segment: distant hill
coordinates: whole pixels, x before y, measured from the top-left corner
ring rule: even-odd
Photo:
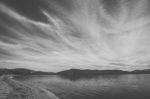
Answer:
[[[8,74],[21,75],[51,75],[56,73],[48,72],[36,71],[22,68],[17,68],[15,69],[0,69],[0,75]]]
[[[143,70],[136,70],[129,73],[133,74],[150,74],[150,69],[147,69]]]
[[[89,70],[87,69],[83,70],[77,69],[73,69],[62,71],[57,73],[49,72],[36,71],[22,68],[17,68],[15,69],[0,69],[0,75],[7,74],[22,75],[56,75],[72,77],[78,77],[85,76],[83,77],[87,76],[90,77],[90,76],[105,75],[110,75],[114,74],[112,75],[127,74],[150,74],[150,69],[141,70],[137,70],[129,72],[130,71],[115,70]]]
[[[73,69],[69,69],[71,70],[62,71],[56,74],[58,74],[64,76],[75,76],[73,77],[82,76],[92,76],[99,75],[103,75],[106,74],[104,75],[109,74],[126,74],[130,72],[118,70],[87,70]]]
[[[89,79],[95,77],[93,78],[98,77],[101,75],[105,75],[118,74],[123,74],[128,73],[128,72],[117,70],[85,70],[73,69],[69,69],[71,70],[62,71],[58,73],[57,74],[62,77],[68,79],[72,80],[85,79]]]
[[[115,70],[83,70],[75,69],[72,69],[68,70],[62,71],[56,74],[58,74],[58,75],[64,78],[72,80],[85,79],[90,79],[94,77],[94,78],[97,77],[102,76],[104,77],[108,75],[109,76],[118,75],[133,74],[150,74],[150,70],[137,70],[129,72],[130,71]]]
[[[67,76],[68,75],[69,76],[73,76],[84,75],[82,76],[91,75],[102,75],[117,74],[150,74],[150,69],[142,70],[129,71],[115,70],[87,70],[89,69],[85,70],[75,69],[72,69],[68,70],[62,71],[56,74]]]

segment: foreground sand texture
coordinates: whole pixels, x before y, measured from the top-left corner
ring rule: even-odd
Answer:
[[[0,99],[60,99],[52,93],[48,91],[45,89],[44,89],[34,86],[27,84],[22,83],[18,81],[16,81],[12,79],[9,77],[3,77],[3,79],[1,79],[0,84]]]
[[[13,89],[7,85],[9,84],[5,83],[0,77],[0,99],[6,99],[6,98],[11,91]]]

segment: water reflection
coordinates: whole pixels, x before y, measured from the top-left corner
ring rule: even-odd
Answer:
[[[63,77],[57,76],[33,76],[23,80],[21,81],[27,82],[34,83],[34,84],[45,88],[53,92],[61,98],[59,99],[150,99],[150,76],[149,74],[145,75],[139,74],[141,75],[103,75],[95,77],[74,79],[68,79]]]

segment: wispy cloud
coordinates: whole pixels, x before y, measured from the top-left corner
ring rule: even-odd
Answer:
[[[0,67],[25,67],[34,69],[49,70],[53,70],[58,71],[63,69],[72,68],[78,68],[85,69],[83,68],[96,69],[123,69],[128,70],[149,68],[150,49],[149,30],[150,16],[148,12],[150,8],[148,0],[130,0],[132,1],[123,0],[117,1],[116,8],[110,5],[109,4],[109,0],[104,1],[94,0],[73,0],[69,3],[73,5],[70,11],[61,4],[51,1],[45,0],[51,7],[46,9],[41,8],[41,13],[47,18],[47,22],[40,21],[36,21],[19,13],[12,8],[4,4],[0,3]],[[57,13],[51,13],[52,8],[52,6]],[[108,9],[108,7],[112,7],[112,9]],[[52,4],[56,4],[53,7]]]

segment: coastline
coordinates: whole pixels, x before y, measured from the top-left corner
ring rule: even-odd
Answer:
[[[36,86],[23,83],[20,82],[15,80],[10,76],[4,76],[1,78],[1,82],[2,82],[8,85],[7,87],[8,87],[12,90],[9,90],[9,91],[4,98],[1,99],[59,99],[58,97],[49,91],[43,88],[40,88]]]
[[[0,99],[6,99],[8,95],[12,90],[12,89],[7,83],[2,80],[2,77],[0,77]]]

